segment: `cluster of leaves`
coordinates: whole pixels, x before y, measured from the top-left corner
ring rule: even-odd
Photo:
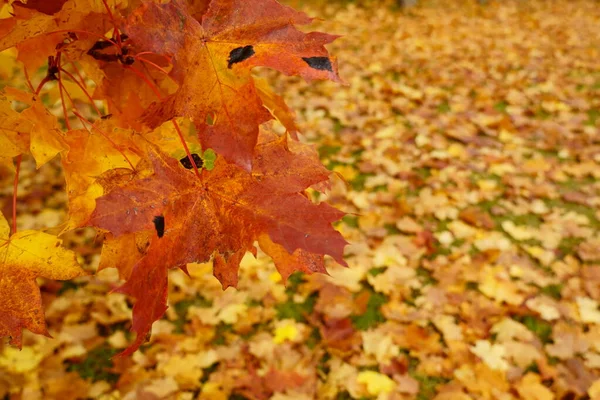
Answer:
[[[330,58],[324,46],[337,37],[319,32],[304,33],[295,26],[311,23],[311,18],[273,0],[246,1],[240,0],[160,1],[156,0],[104,1],[57,0],[29,1],[2,0],[3,10],[10,9],[11,17],[0,20],[0,51],[14,47],[24,68],[28,89],[5,88],[0,98],[0,147],[0,166],[15,172],[15,193],[22,155],[32,154],[38,168],[60,154],[67,185],[69,216],[62,233],[89,225],[106,234],[99,268],[116,267],[126,283],[114,291],[134,297],[133,328],[138,337],[122,354],[130,354],[142,345],[153,323],[167,311],[167,270],[214,259],[214,274],[225,288],[237,285],[239,262],[247,251],[256,253],[255,241],[274,261],[284,280],[294,271],[325,272],[324,257],[326,253],[343,265],[344,238],[331,225],[345,214],[325,203],[314,204],[306,194],[307,189],[322,191],[329,188],[330,173],[320,162],[316,150],[300,142],[291,110],[265,83],[252,77],[253,67],[268,67],[309,80],[324,79],[339,81],[335,59]],[[47,334],[36,277],[70,279],[84,274],[73,253],[61,247],[58,237],[35,231],[17,232],[14,211],[12,237],[6,217],[0,217],[0,293],[0,336],[11,336],[11,343],[20,347],[23,327],[40,334]],[[27,72],[46,68],[46,75],[35,88]],[[264,124],[274,118],[286,128],[279,136]],[[53,103],[58,105],[56,114],[49,110]]]

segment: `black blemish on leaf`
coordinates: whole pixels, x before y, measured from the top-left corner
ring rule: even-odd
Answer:
[[[333,70],[331,62],[328,57],[304,57],[302,58],[311,68],[319,70],[326,70],[332,72],[333,72]]]
[[[121,57],[121,62],[125,65],[131,65],[135,62],[135,58],[131,56]]]
[[[162,216],[155,216],[153,220],[154,225],[157,232],[157,237],[162,238],[164,234],[165,228],[165,220],[164,216],[160,215]]]
[[[93,46],[88,50],[87,54],[90,55],[94,52],[97,51],[105,49],[112,46],[114,44],[110,41],[102,40],[98,40],[100,41],[95,42]]]
[[[193,153],[191,156],[197,168],[202,168],[203,164],[203,161],[198,154]],[[192,169],[193,165],[192,164],[187,156],[185,156],[179,160],[183,167],[187,169]]]
[[[253,46],[249,45],[248,46],[240,47],[233,49],[230,53],[228,61],[228,68],[231,69],[233,64],[241,62],[249,58],[255,54]]]

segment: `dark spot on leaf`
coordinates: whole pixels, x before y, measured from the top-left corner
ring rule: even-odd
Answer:
[[[164,216],[160,215],[162,216],[155,216],[153,220],[158,237],[161,238],[163,237],[165,229],[165,220]]]
[[[332,72],[333,72],[333,70],[331,62],[328,57],[304,57],[302,58],[311,68],[319,70],[326,70]]]
[[[88,55],[92,55],[93,52],[105,49],[112,46],[114,44],[110,41],[102,40],[98,40],[100,41],[95,42],[93,46],[89,49],[87,53]]]
[[[194,167],[193,166],[191,162],[187,156],[185,156],[179,160],[183,167],[187,169],[191,169]],[[191,156],[197,168],[202,168],[203,164],[203,161],[198,154],[193,153]]]
[[[112,114],[106,114],[108,115],[101,116],[101,119],[105,120],[111,118],[112,116]]]
[[[233,64],[241,62],[249,58],[255,54],[253,46],[249,45],[248,46],[240,47],[233,49],[230,54],[228,61],[228,68],[231,69]]]
[[[94,50],[91,50],[86,53],[95,59],[101,61],[110,62],[114,62],[119,60],[119,56],[116,54],[104,54]]]
[[[131,65],[135,62],[135,58],[131,56],[121,57],[121,62],[125,65]]]

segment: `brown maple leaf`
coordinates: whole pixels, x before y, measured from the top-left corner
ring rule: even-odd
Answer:
[[[328,179],[329,173],[319,162],[314,149],[294,141],[287,147],[287,140],[265,132],[257,148],[252,174],[220,158],[216,160],[214,170],[203,172],[203,181],[199,180],[176,160],[168,157],[151,147],[148,151],[154,174],[146,178],[134,180],[114,188],[97,200],[97,206],[88,223],[117,236],[156,229],[146,253],[133,267],[128,281],[116,291],[138,298],[134,307],[133,329],[138,335],[135,342],[124,354],[129,354],[139,347],[154,321],[161,317],[166,309],[167,287],[167,272],[169,268],[183,267],[190,262],[206,262],[214,255],[214,274],[225,287],[237,285],[239,263],[246,252],[252,249],[255,241],[261,238],[261,246],[273,256],[285,279],[293,268],[309,272],[324,271],[323,254],[329,254],[344,266],[343,249],[347,241],[330,225],[345,214],[324,203],[314,204],[301,192],[306,188]],[[158,231],[157,219],[163,224]]]

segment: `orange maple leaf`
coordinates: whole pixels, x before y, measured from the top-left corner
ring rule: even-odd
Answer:
[[[338,37],[318,32],[302,33],[294,25],[311,23],[312,19],[305,14],[284,6],[273,0],[213,0],[199,12],[180,0],[175,0],[166,4],[144,3],[128,17],[122,26],[134,46],[141,51],[148,51],[171,57],[174,66],[169,75],[181,85],[177,91],[148,109],[145,115],[146,122],[151,128],[180,115],[192,118],[198,129],[200,140],[204,148],[212,148],[219,154],[249,171],[258,135],[258,126],[272,117],[263,106],[250,71],[255,66],[271,67],[289,75],[299,75],[307,79],[328,79],[339,81],[335,59],[330,58],[324,46]]]

